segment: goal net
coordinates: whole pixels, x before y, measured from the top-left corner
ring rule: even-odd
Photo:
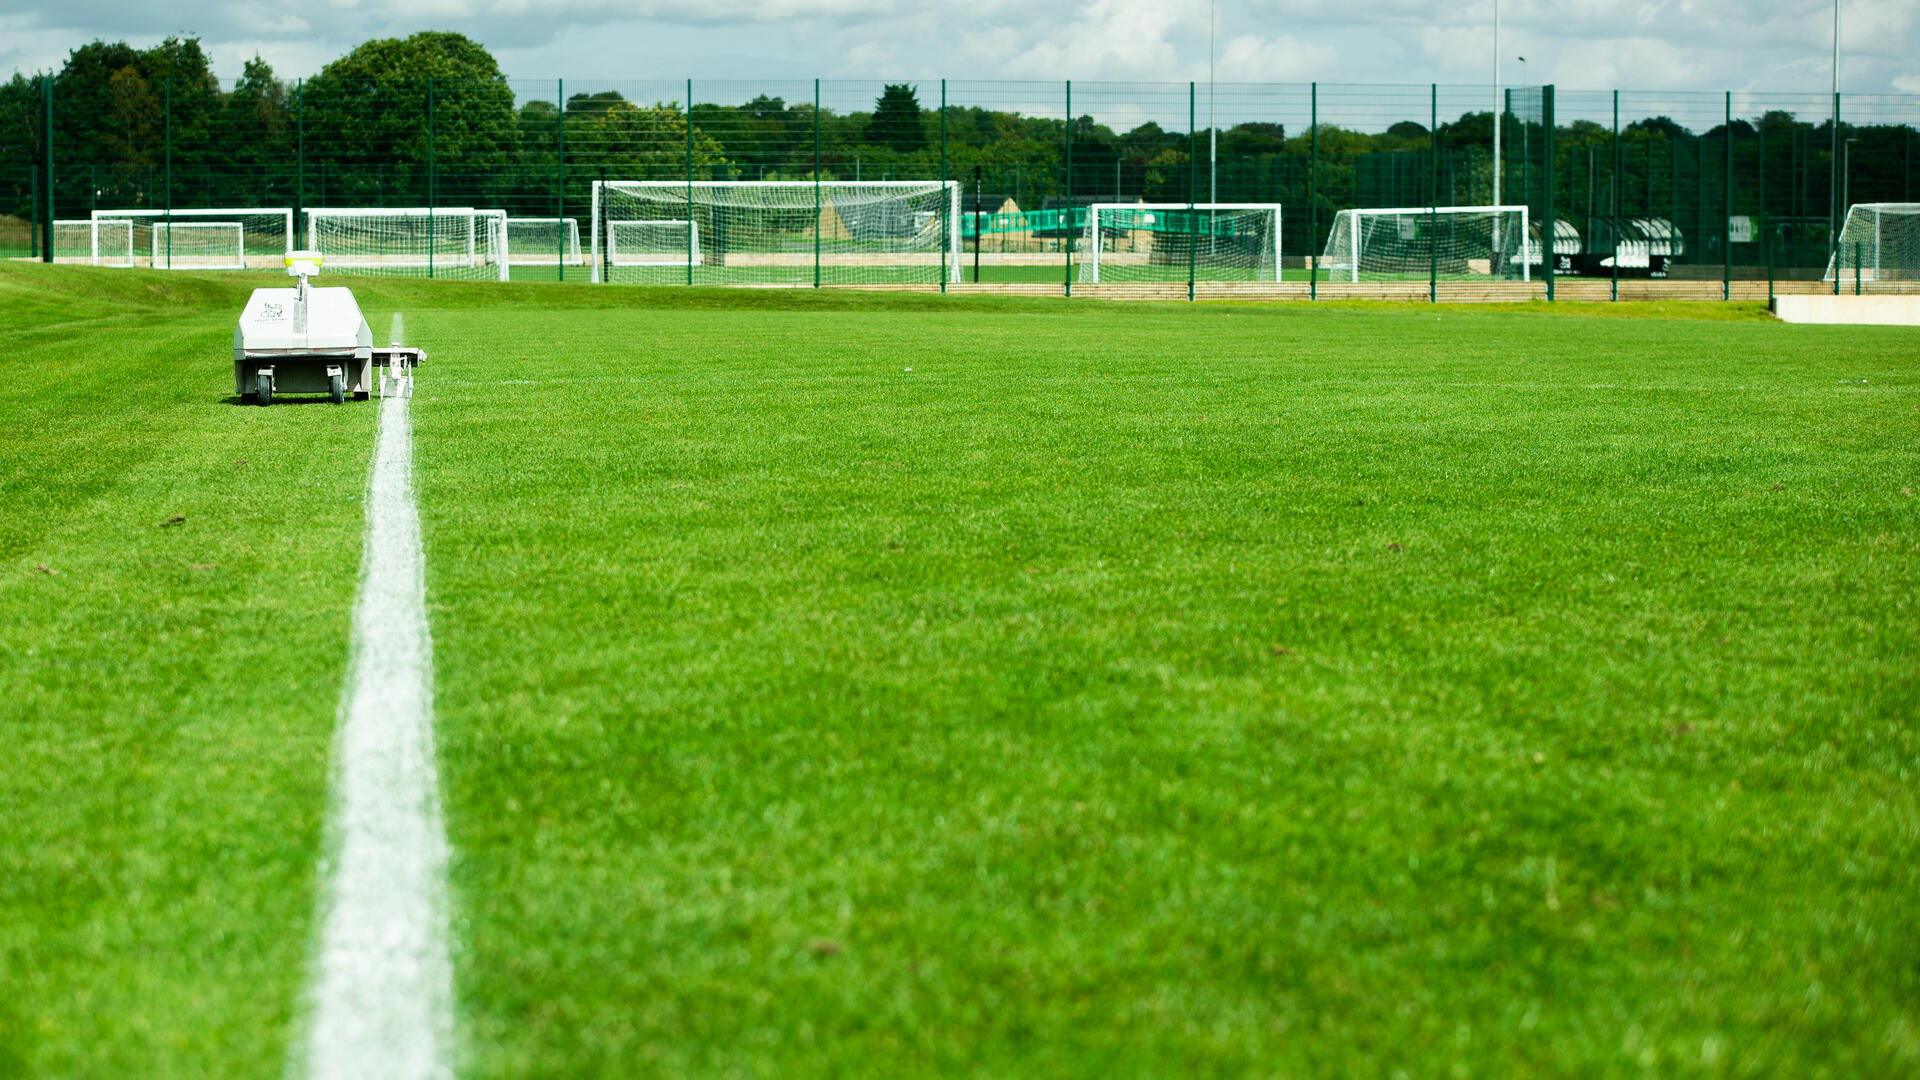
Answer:
[[[307,210],[307,246],[323,255],[325,270],[375,275],[440,277],[473,280],[509,280],[509,245],[505,211],[499,210],[418,207],[414,208],[331,208]]]
[[[1858,271],[1859,280],[1881,282],[1920,282],[1920,203],[1874,203],[1851,205],[1823,280],[1851,280]]]
[[[226,208],[95,210],[90,217],[100,231],[103,266],[107,250],[121,251],[121,236],[125,233],[138,264],[160,269],[281,269],[285,253],[293,248],[293,211],[286,207],[232,207]]]
[[[186,269],[244,269],[246,265],[244,229],[240,222],[204,221],[155,222],[151,235],[152,263],[157,268]]]
[[[54,262],[127,268],[135,265],[132,222],[124,220],[102,222],[90,219],[55,220],[52,233],[52,249]]]
[[[599,181],[592,186],[593,223],[590,256],[594,281],[672,284],[910,284],[960,280],[959,185],[956,181]]]
[[[1078,280],[1083,283],[1186,280],[1190,267],[1196,279],[1210,281],[1280,281],[1281,205],[1274,203],[1134,203],[1089,205],[1080,239]]]
[[[566,265],[585,265],[578,220],[571,217],[507,217],[506,223],[510,265],[551,265],[557,262]]]
[[[1432,272],[1451,279],[1499,278],[1529,281],[1531,264],[1524,247],[1529,231],[1528,210],[1523,206],[1483,206],[1473,207],[1350,209],[1337,212],[1319,266],[1330,271],[1330,280],[1345,279],[1352,282],[1426,279]]]
[[[649,220],[645,221],[611,221],[607,223],[607,264],[611,267],[677,266],[682,267],[702,265],[698,226],[695,222],[683,220]]]

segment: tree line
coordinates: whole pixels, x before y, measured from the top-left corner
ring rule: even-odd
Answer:
[[[610,89],[521,102],[487,49],[458,33],[423,32],[404,39],[369,40],[298,83],[283,79],[256,56],[230,86],[222,86],[197,38],[169,38],[149,48],[97,41],[76,48],[52,78],[56,212],[68,218],[98,207],[181,205],[475,205],[524,214],[582,214],[596,179],[812,179],[930,178],[944,169],[997,209],[1009,197],[1028,210],[1070,201],[1282,201],[1289,221],[1328,220],[1342,207],[1484,202],[1491,195],[1493,113],[1469,112],[1430,129],[1410,119],[1371,133],[1329,124],[1291,132],[1279,123],[1243,122],[1219,131],[1217,157],[1209,153],[1209,131],[1175,131],[1148,120],[1122,132],[1086,114],[1066,120],[974,105],[931,108],[912,84],[887,85],[870,107],[837,110],[765,95],[737,104],[636,101]],[[1583,120],[1556,126],[1555,200],[1562,217],[1611,208],[1616,187],[1623,210],[1704,222],[1720,213],[1730,183],[1737,204],[1772,217],[1824,219],[1831,204],[1831,127],[1776,112],[1695,133],[1664,116],[1637,119],[1622,130],[1617,171],[1612,129]],[[17,73],[0,87],[0,211],[24,217],[38,195],[42,130],[39,78]],[[1914,171],[1912,124],[1844,125],[1851,202],[1910,198]],[[1543,202],[1545,132],[1507,119],[1503,201]],[[1715,152],[1730,133],[1736,147],[1734,170]]]

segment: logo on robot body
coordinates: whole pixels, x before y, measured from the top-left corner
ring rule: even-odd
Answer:
[[[274,303],[263,303],[261,311],[261,318],[265,320],[277,320],[283,318],[283,305]]]

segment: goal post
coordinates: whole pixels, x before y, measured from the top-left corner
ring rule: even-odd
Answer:
[[[1343,209],[1335,215],[1319,265],[1329,271],[1329,281],[1344,276],[1348,281],[1424,279],[1434,272],[1451,279],[1493,278],[1530,281],[1531,269],[1526,243],[1530,226],[1527,206],[1488,206]]]
[[[90,218],[101,231],[103,250],[119,251],[122,231],[136,256],[156,269],[279,269],[293,244],[293,210],[289,207],[216,207],[183,209],[122,208],[94,210]]]
[[[511,265],[551,265],[557,262],[567,265],[585,265],[578,220],[572,217],[506,217],[506,228]]]
[[[729,285],[930,284],[960,280],[959,181],[767,181],[597,181],[592,184],[589,264],[594,282]]]
[[[1082,283],[1186,280],[1190,269],[1197,280],[1280,282],[1282,209],[1279,203],[1165,203],[1094,203],[1087,208],[1086,225],[1081,234],[1078,280]]]
[[[1920,203],[1869,203],[1850,206],[1822,281],[1850,280],[1857,274],[1862,282],[1920,282]]]
[[[511,251],[505,210],[464,207],[388,207],[384,208],[313,208],[306,210],[308,246],[323,255],[327,271],[392,276],[422,276],[469,280],[509,280]]]

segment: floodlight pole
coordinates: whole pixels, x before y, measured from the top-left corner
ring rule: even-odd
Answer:
[[[1209,11],[1209,152],[1210,202],[1218,202],[1217,183],[1217,147],[1215,58],[1216,54],[1216,0],[1210,0]]]

